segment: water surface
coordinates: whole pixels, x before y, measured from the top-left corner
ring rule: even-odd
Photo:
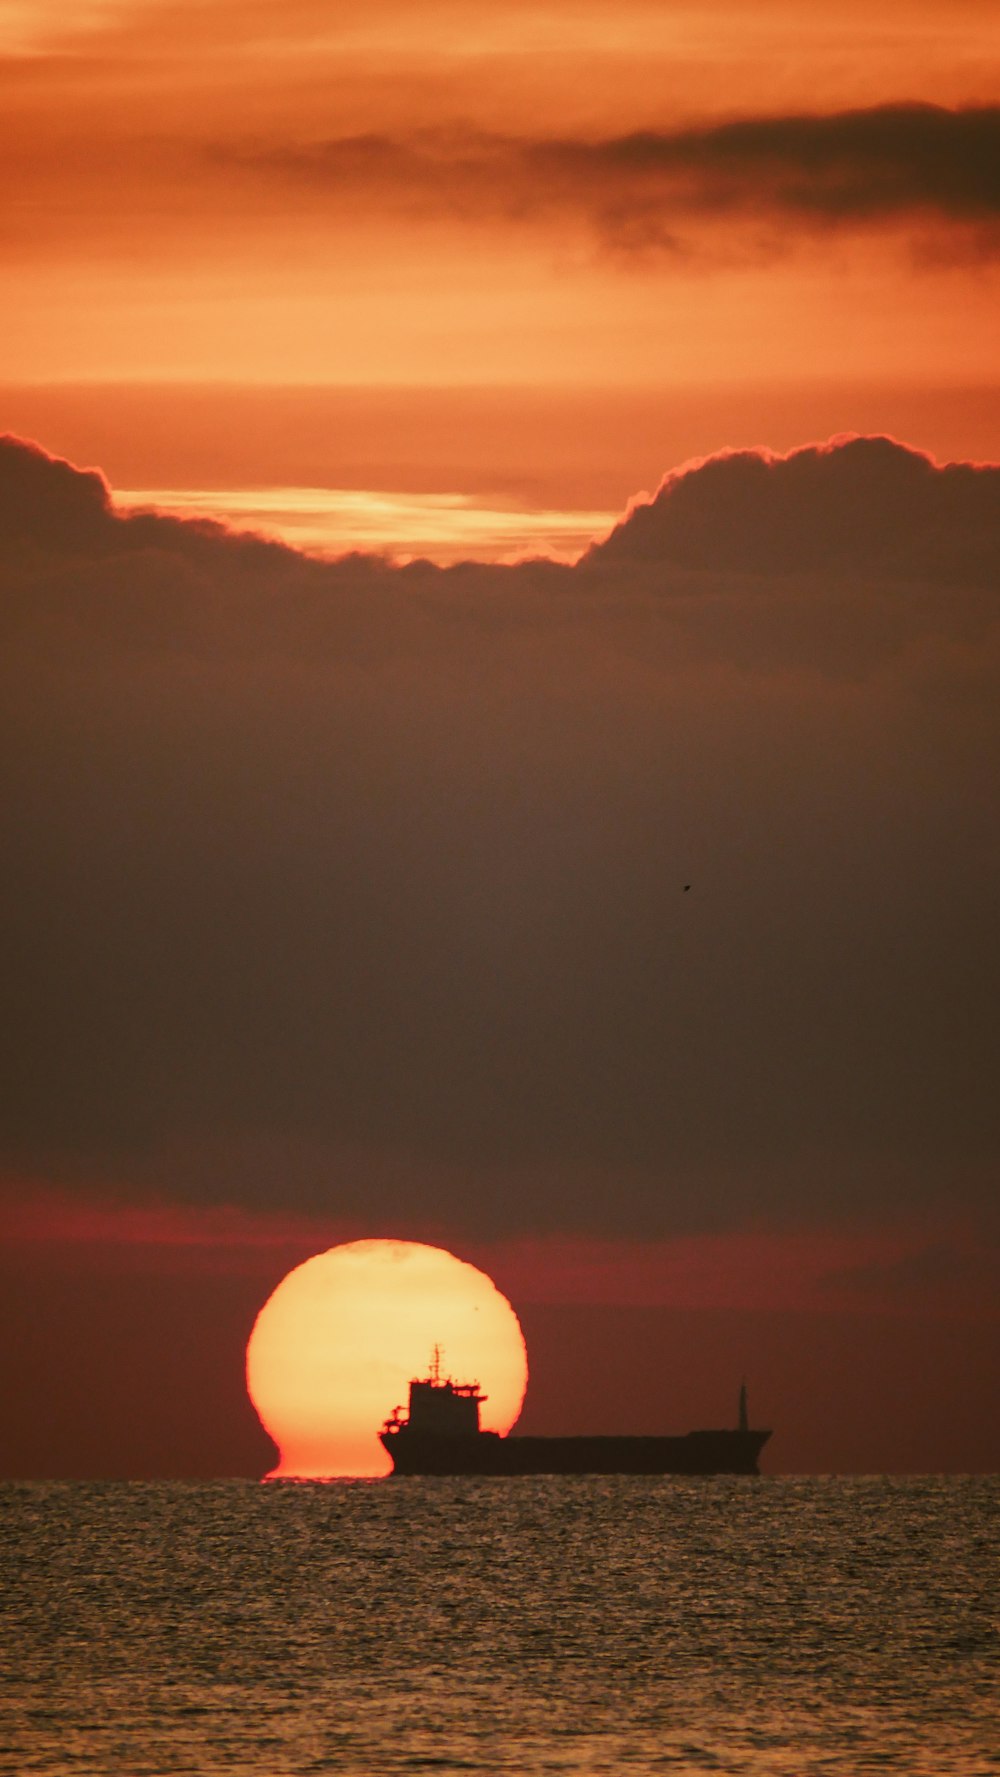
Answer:
[[[262,1777],[321,1772],[724,1773],[841,1777],[876,1771],[973,1777],[1000,1770],[996,1530],[1000,1484],[994,1479],[631,1479],[405,1480],[324,1485],[14,1484],[0,1489],[4,1541],[0,1667],[0,1772],[113,1777],[176,1773]]]

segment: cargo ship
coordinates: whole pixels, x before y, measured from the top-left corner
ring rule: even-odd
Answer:
[[[487,1399],[476,1382],[459,1383],[441,1374],[441,1353],[436,1346],[429,1375],[409,1383],[408,1411],[396,1406],[379,1433],[396,1475],[425,1476],[626,1475],[758,1475],[758,1457],[772,1432],[749,1428],[746,1383],[740,1388],[738,1422],[734,1429],[698,1430],[676,1435],[503,1436],[480,1426],[480,1404]]]

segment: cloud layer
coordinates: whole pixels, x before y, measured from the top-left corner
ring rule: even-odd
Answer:
[[[152,1185],[200,1199],[312,1209],[396,1227],[463,1226],[472,1234],[567,1226],[642,1232],[948,1199],[985,1201],[997,1134],[994,1048],[1000,467],[939,466],[887,440],[856,439],[794,453],[722,455],[676,473],[577,566],[398,568],[372,557],[321,562],[211,526],[115,513],[104,483],[13,439],[0,448],[6,793],[3,904],[9,1007],[4,1162],[17,1175]]]

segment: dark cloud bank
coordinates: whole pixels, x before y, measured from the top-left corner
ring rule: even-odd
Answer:
[[[705,226],[747,224],[760,250],[772,245],[774,233],[896,228],[930,234],[962,253],[991,258],[1000,247],[1000,106],[951,108],[902,102],[838,112],[748,116],[670,130],[644,129],[609,138],[517,138],[456,129],[397,136],[372,133],[297,144],[259,145],[216,151],[212,157],[300,189],[347,197],[414,210],[436,209],[465,216],[506,214],[511,220],[576,212],[588,219],[604,242],[617,250],[690,252]]]
[[[157,1185],[194,1196],[313,1208],[407,1231],[439,1223],[479,1232],[563,1225],[631,1231],[987,1201],[996,1150],[1000,467],[939,466],[885,439],[856,439],[778,459],[751,453],[718,457],[673,476],[575,567],[320,562],[209,526],[113,513],[104,483],[13,439],[0,446],[5,771],[3,913],[7,997],[3,1161],[9,1176]]]

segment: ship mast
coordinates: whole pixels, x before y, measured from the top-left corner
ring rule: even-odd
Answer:
[[[741,1384],[739,1402],[739,1431],[745,1433],[749,1430],[747,1395],[747,1387],[745,1377]]]
[[[440,1385],[441,1379],[441,1369],[442,1349],[439,1343],[435,1343],[432,1350],[432,1356],[430,1374],[431,1381],[436,1385]]]

